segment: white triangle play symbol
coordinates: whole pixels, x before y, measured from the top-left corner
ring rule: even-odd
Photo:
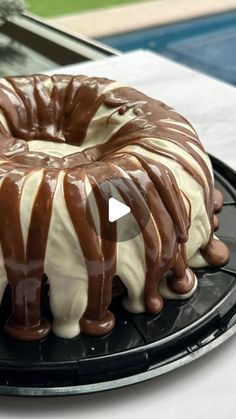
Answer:
[[[114,198],[109,198],[108,216],[110,222],[113,222],[121,218],[131,212],[130,207],[122,203],[116,199]]]

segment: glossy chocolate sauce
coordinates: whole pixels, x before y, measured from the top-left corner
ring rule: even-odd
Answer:
[[[125,204],[129,206],[142,232],[144,242],[146,266],[146,276],[144,294],[144,303],[147,313],[158,313],[164,304],[158,290],[158,285],[169,269],[172,273],[168,280],[169,286],[175,292],[182,294],[190,292],[195,282],[193,272],[188,268],[184,244],[188,239],[188,233],[191,222],[191,206],[188,214],[183,200],[184,194],[179,188],[171,171],[158,160],[158,155],[177,161],[201,186],[204,192],[205,204],[212,230],[208,244],[201,252],[210,265],[220,266],[229,259],[229,251],[223,243],[213,238],[213,231],[217,221],[213,214],[221,209],[223,200],[219,191],[214,191],[213,178],[206,163],[197,150],[204,151],[197,135],[186,120],[161,102],[154,100],[131,88],[121,87],[105,91],[111,80],[81,76],[58,75],[51,77],[39,75],[24,77],[7,77],[8,84],[0,83],[0,108],[6,119],[9,130],[0,123],[0,203],[0,240],[8,279],[12,292],[12,315],[6,326],[6,332],[21,340],[34,340],[46,335],[50,326],[40,318],[40,296],[47,242],[53,205],[53,199],[60,171],[64,170],[64,194],[66,205],[85,259],[89,279],[87,308],[80,322],[82,332],[94,335],[102,335],[112,329],[115,321],[114,316],[108,309],[112,299],[112,283],[116,272],[117,236],[116,223],[109,223],[107,202],[112,195],[111,184],[115,185]],[[84,143],[90,122],[101,105],[111,110],[106,122],[107,127],[116,113],[122,117],[132,111],[132,117],[109,138],[107,142],[61,158],[51,156],[43,152],[31,152],[27,142],[37,139],[80,146]],[[42,180],[33,205],[26,245],[24,242],[20,219],[20,200],[23,186],[29,174],[43,168]],[[100,231],[97,235],[87,204],[85,184],[86,176],[91,184],[99,211]],[[166,141],[177,145],[199,163],[205,179],[197,172],[191,163],[172,150],[164,148]],[[148,197],[152,216],[146,226],[142,215],[145,210],[145,203],[140,195],[140,189],[144,190]],[[153,158],[142,156],[134,151],[126,151],[125,146],[139,146],[152,153]],[[123,178],[121,182],[120,168],[127,173],[134,184],[132,189]],[[153,233],[157,225],[158,234]],[[109,230],[109,241],[105,238]]]

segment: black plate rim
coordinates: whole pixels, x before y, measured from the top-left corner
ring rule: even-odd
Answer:
[[[229,320],[230,327],[227,327],[222,334],[213,338],[202,347],[198,348],[194,351],[175,360],[167,360],[161,365],[153,366],[146,371],[132,375],[127,376],[113,380],[108,380],[90,384],[74,385],[70,386],[28,387],[24,386],[0,385],[0,394],[4,395],[23,396],[49,396],[76,395],[108,390],[129,385],[156,377],[190,362],[202,356],[216,347],[231,337],[236,331],[236,326],[231,317]],[[134,354],[140,353],[144,353],[148,350],[152,350],[160,345],[160,341],[158,340],[140,346],[111,354],[98,356],[100,361],[113,357],[111,356],[124,357]],[[231,184],[236,184],[236,172],[216,157],[209,155],[213,164],[213,168],[220,172],[227,181]],[[162,344],[170,342],[173,338],[182,336],[193,331],[193,325],[189,325],[178,331],[162,339]],[[206,320],[210,321],[217,306],[214,306],[214,308],[206,314],[194,322],[194,327],[200,330],[201,326]],[[7,366],[7,361],[0,361],[0,369]],[[78,360],[71,360],[64,363],[66,365],[75,364]],[[89,361],[94,362],[98,357],[89,357]],[[32,363],[32,367],[37,373],[37,366]],[[53,368],[53,362],[51,362],[49,367]],[[225,272],[229,272],[226,268]],[[222,268],[223,273],[225,268]],[[219,301],[218,306],[221,305]]]

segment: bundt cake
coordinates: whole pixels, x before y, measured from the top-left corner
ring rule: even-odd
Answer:
[[[50,308],[53,318],[52,331],[62,338],[73,338],[81,332],[92,335],[102,335],[112,330],[116,319],[109,309],[112,299],[113,278],[118,276],[128,291],[122,303],[127,310],[137,313],[144,312],[155,314],[161,311],[164,298],[186,298],[192,295],[198,283],[191,267],[200,267],[205,265],[220,266],[227,262],[229,255],[227,247],[213,235],[218,221],[214,212],[220,211],[223,201],[221,193],[215,190],[211,163],[191,125],[172,108],[133,89],[104,78],[63,75],[33,75],[25,77],[8,77],[0,79],[0,300],[9,282],[12,299],[12,313],[5,325],[5,331],[13,337],[23,340],[36,340],[46,336],[50,329],[49,321],[41,318],[40,306],[42,279],[45,274],[48,278]],[[140,234],[127,241],[119,241],[119,222],[110,223],[106,216],[107,203],[114,189],[122,202],[130,207],[133,223],[140,227]],[[145,226],[142,214],[147,206],[150,216]],[[89,193],[93,198],[87,204]],[[105,235],[109,229],[109,239]]]

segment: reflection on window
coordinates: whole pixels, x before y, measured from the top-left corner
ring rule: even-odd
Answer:
[[[13,75],[28,74],[36,73],[46,71],[51,69],[57,66],[57,63],[49,59],[27,47],[21,44],[16,41],[11,39],[7,36],[0,34],[0,77]]]

